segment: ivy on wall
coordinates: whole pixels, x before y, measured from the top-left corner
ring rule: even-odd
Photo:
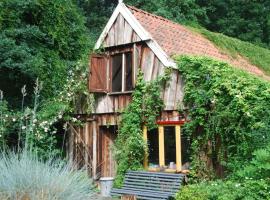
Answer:
[[[178,64],[179,70],[185,81],[185,91],[184,102],[189,109],[189,114],[191,121],[185,125],[185,130],[192,139],[192,146],[193,150],[192,159],[197,175],[206,177],[211,174],[209,169],[205,165],[205,161],[200,152],[205,152],[205,156],[211,158],[214,164],[220,164],[230,170],[235,170],[250,160],[255,149],[266,146],[269,142],[270,136],[270,83],[253,75],[235,68],[231,67],[226,63],[214,60],[204,57],[196,57],[180,56],[175,58]]]
[[[138,74],[136,85],[135,89],[132,95],[132,102],[128,106],[123,112],[121,116],[122,118],[120,123],[119,132],[115,142],[114,149],[115,156],[117,164],[117,175],[115,181],[115,186],[119,188],[122,184],[124,176],[127,170],[135,170],[142,169],[142,164],[145,153],[147,154],[148,150],[147,145],[143,138],[142,129],[143,125],[147,126],[150,130],[156,127],[156,119],[159,115],[164,105],[162,100],[160,97],[160,92],[161,86],[169,78],[170,70],[167,70],[165,74],[150,82],[145,82],[141,70]]]

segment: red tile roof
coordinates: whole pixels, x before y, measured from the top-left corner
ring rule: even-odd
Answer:
[[[136,18],[146,30],[150,33],[153,38],[162,48],[169,56],[176,54],[180,55],[184,54],[188,55],[192,55],[207,56],[211,57],[228,62],[233,65],[255,74],[260,75],[264,75],[263,71],[257,67],[251,64],[248,60],[244,58],[239,55],[237,58],[233,58],[222,51],[217,47],[210,41],[201,35],[190,30],[184,26],[173,22],[169,20],[159,16],[157,16],[139,9],[131,6],[127,6]]]

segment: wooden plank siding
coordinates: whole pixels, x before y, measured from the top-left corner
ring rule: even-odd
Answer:
[[[105,38],[104,43],[104,47],[110,47],[124,44],[137,42],[141,41],[141,39],[136,32],[132,29],[130,25],[124,18],[120,13]]]
[[[143,71],[145,80],[150,81],[156,79],[160,75],[164,74],[164,68],[165,68],[158,58],[154,54],[144,43],[138,43],[134,45],[136,46],[122,48],[108,49],[108,54],[114,55],[113,54],[125,51],[131,51],[135,54],[133,56],[134,62],[137,66],[133,66],[136,73],[138,66]],[[183,99],[183,81],[178,71],[174,69],[171,75],[171,79],[162,87],[161,94],[161,98],[163,99],[165,106],[164,110],[177,110]],[[100,95],[96,96],[96,100],[95,111],[94,113],[98,114],[105,113],[113,113],[121,111],[130,103],[131,99],[131,94],[109,94]],[[107,84],[110,85],[110,83]]]

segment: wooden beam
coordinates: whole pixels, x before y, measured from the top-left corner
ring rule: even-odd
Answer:
[[[166,166],[165,165],[165,159],[164,144],[164,128],[163,126],[159,126],[158,131],[159,129],[158,133],[159,131],[159,163],[160,167]]]
[[[143,166],[144,164],[144,169],[148,169],[148,154],[149,153],[145,152]],[[148,142],[147,139],[148,141],[147,134],[147,128],[145,125],[143,128],[143,137],[145,142],[147,143]]]
[[[176,125],[175,127],[175,131],[176,147],[176,169],[177,171],[181,171],[182,166],[182,162],[181,147],[181,130],[180,125]]]
[[[94,120],[92,124],[93,136],[93,154],[92,169],[92,175],[94,180],[98,179],[97,178],[97,126],[96,128],[97,124]]]
[[[126,67],[126,62],[125,64],[126,57],[125,53],[122,53],[122,92],[126,91],[125,90],[125,81],[126,83],[125,79]]]

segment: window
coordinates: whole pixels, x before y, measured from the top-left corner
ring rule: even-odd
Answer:
[[[132,57],[132,53],[130,52],[124,52],[126,53],[116,54],[111,56],[112,64],[112,75],[111,73],[112,79],[110,80],[112,80],[111,84],[112,92],[122,92],[129,91],[133,90],[133,76]]]
[[[143,131],[144,135],[144,139],[147,140],[149,153],[147,157],[147,154],[144,161],[144,167],[154,171],[159,170],[165,170],[165,172],[171,172],[180,171],[185,169],[189,169],[189,156],[188,151],[190,147],[186,137],[183,137],[183,141],[181,138],[181,134],[180,125],[176,124],[174,125],[159,125],[158,129],[148,130],[145,126]]]
[[[171,166],[171,168],[173,168],[172,165],[174,165],[176,162],[176,142],[175,131],[175,127],[173,126],[165,126],[164,129],[164,146],[165,162],[165,166]]]

